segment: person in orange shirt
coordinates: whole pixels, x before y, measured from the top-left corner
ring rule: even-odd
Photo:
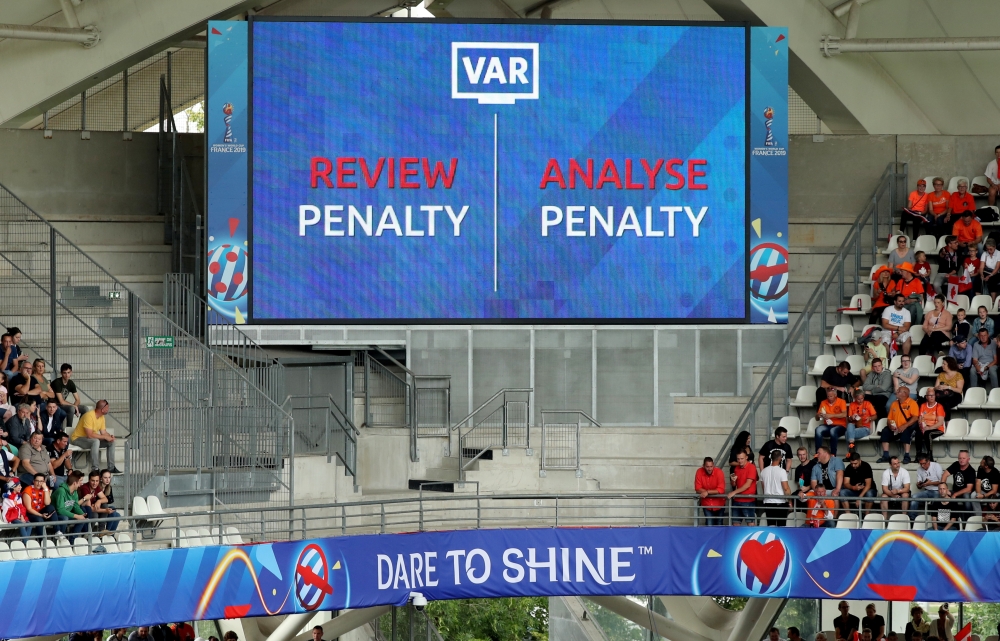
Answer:
[[[896,399],[890,406],[887,425],[882,431],[880,437],[883,453],[878,462],[882,463],[889,462],[889,442],[896,441],[903,443],[905,455],[903,463],[910,463],[910,445],[915,427],[919,417],[919,408],[916,402],[909,397],[909,388],[905,385],[900,385],[896,391]]]
[[[937,177],[932,180],[933,186],[933,191],[928,196],[928,200],[929,212],[932,216],[932,220],[928,223],[928,232],[938,236],[945,234],[951,226],[952,222],[951,217],[947,215],[950,198],[950,193],[944,190],[944,182],[942,178]]]
[[[951,216],[958,217],[967,211],[970,212],[975,212],[976,208],[975,202],[972,194],[968,192],[968,181],[964,179],[959,179],[957,187],[957,191],[950,195],[948,212]]]
[[[901,229],[908,220],[912,223],[913,229],[913,238],[918,237],[921,224],[929,222],[930,218],[929,209],[929,196],[926,192],[926,181],[923,179],[918,179],[916,189],[909,194],[907,207],[903,209],[901,219]]]
[[[904,308],[910,312],[911,319],[911,323],[915,325],[923,323],[923,301],[926,290],[923,281],[915,277],[916,272],[914,266],[909,263],[904,263],[898,267],[903,278],[897,284],[897,292],[905,297]]]
[[[962,213],[961,219],[955,223],[952,229],[952,234],[957,237],[961,249],[967,251],[970,246],[978,247],[983,242],[983,229],[980,223],[974,219],[972,211],[967,211]]]
[[[827,399],[821,402],[816,417],[820,422],[815,431],[815,449],[822,447],[824,437],[829,437],[831,455],[836,457],[837,440],[844,435],[847,429],[847,405],[844,399],[838,397],[836,389],[827,388]]]
[[[945,407],[936,401],[936,388],[931,388],[926,391],[925,402],[920,406],[918,428],[915,432],[917,440],[917,456],[926,453],[929,460],[933,461],[932,439],[943,435],[945,424]]]
[[[847,417],[846,434],[848,445],[848,457],[854,451],[855,441],[866,437],[873,432],[872,421],[878,415],[871,402],[866,400],[864,389],[859,387],[854,390],[854,397],[848,408]]]
[[[826,489],[823,485],[818,485],[816,488],[804,493],[800,493],[800,498],[807,498],[807,503],[806,522],[807,526],[814,527],[834,527],[836,523],[836,512],[837,502],[830,497]]]
[[[897,288],[896,281],[891,280],[892,273],[891,269],[883,265],[875,273],[873,277],[872,291],[871,296],[872,301],[871,314],[869,321],[872,324],[879,324],[879,320],[885,308],[892,305]]]

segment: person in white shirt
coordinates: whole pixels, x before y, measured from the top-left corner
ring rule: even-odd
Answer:
[[[769,526],[784,526],[788,515],[788,501],[787,497],[790,493],[788,482],[787,472],[782,465],[783,454],[781,450],[773,450],[770,456],[771,462],[770,466],[763,470],[760,476],[763,487],[763,492],[768,498],[764,499],[764,510]]]
[[[996,242],[994,239],[990,238],[985,241],[985,250],[981,257],[982,267],[981,278],[993,301],[1000,292],[1000,251],[997,251]]]
[[[911,324],[911,315],[909,310],[904,307],[906,298],[901,294],[896,294],[894,298],[894,304],[883,311],[881,319],[881,326],[890,333],[900,347],[903,354],[909,354],[911,347],[911,335],[909,331]]]
[[[989,206],[995,205],[997,193],[1000,188],[1000,177],[998,177],[998,160],[1000,160],[1000,146],[995,147],[995,159],[991,160],[988,164],[985,171],[985,175],[989,184],[988,199]]]
[[[911,495],[915,499],[930,499],[936,501],[940,496],[940,487],[943,471],[939,464],[930,460],[926,452],[917,456],[918,463],[916,491]],[[909,515],[912,521],[919,513],[931,514],[930,504],[923,502],[912,501]]]
[[[893,499],[892,503],[898,503],[900,499],[910,498],[910,477],[907,470],[901,466],[898,456],[891,456],[890,461],[890,468],[884,471],[882,477],[882,497],[886,499]],[[882,500],[881,505],[883,516],[887,521],[890,500]],[[900,512],[907,512],[908,501],[902,501],[899,508]]]

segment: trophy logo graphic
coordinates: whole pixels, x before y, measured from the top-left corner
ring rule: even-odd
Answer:
[[[774,114],[773,110],[770,106],[765,109],[763,114],[765,119],[766,136],[764,146],[767,147],[777,146],[777,143],[774,139],[771,128]]]
[[[225,131],[223,143],[231,143],[235,142],[232,132],[231,124],[234,107],[230,102],[223,105],[222,110],[224,115]],[[768,129],[768,138],[770,141],[770,129]]]

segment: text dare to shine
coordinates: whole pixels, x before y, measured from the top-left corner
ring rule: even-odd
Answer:
[[[312,230],[327,237],[362,236],[433,237],[440,233],[460,237],[463,224],[472,209],[469,204],[371,204],[365,205],[323,204],[301,204],[298,208],[298,236],[307,236]],[[622,162],[609,158],[602,161],[570,159],[564,163],[554,158],[547,161],[539,185],[539,190],[614,189],[623,190],[706,190],[707,161],[699,159],[626,159]],[[539,210],[540,236],[561,235],[568,237],[623,236],[630,233],[638,237],[676,237],[681,220],[692,237],[697,237],[709,211],[707,206],[674,205],[653,207],[575,205],[567,206],[542,205]],[[310,161],[310,187],[345,190],[386,188],[403,189],[452,190],[460,162],[455,157],[445,161],[414,157],[381,157],[370,160],[359,157],[313,157]]]

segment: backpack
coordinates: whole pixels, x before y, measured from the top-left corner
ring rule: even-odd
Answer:
[[[975,217],[981,222],[997,222],[1000,218],[1000,217],[994,209],[990,207],[983,208],[980,208],[975,211]]]
[[[867,346],[874,338],[876,332],[880,333],[883,331],[882,328],[876,325],[868,328],[866,331],[857,338],[857,344],[862,347]]]

